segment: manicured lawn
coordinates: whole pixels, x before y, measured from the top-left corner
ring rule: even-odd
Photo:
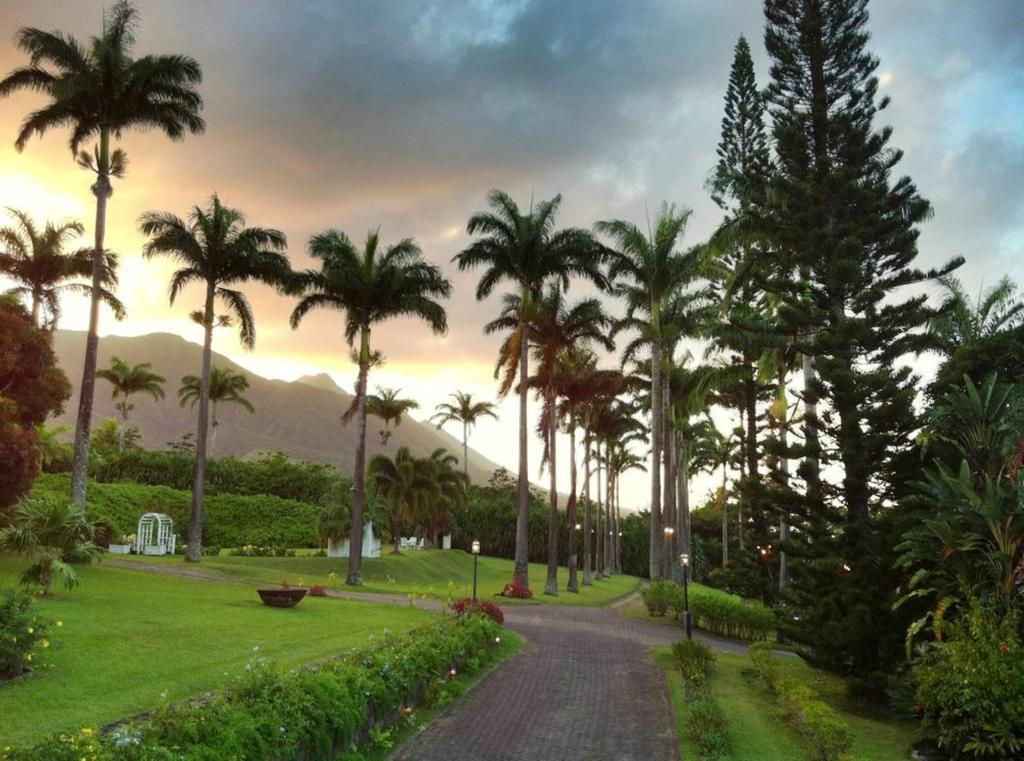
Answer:
[[[442,598],[459,598],[472,594],[473,560],[472,555],[456,550],[422,550],[393,555],[385,551],[381,558],[363,560],[364,591]],[[279,584],[285,580],[292,584],[317,584],[343,589],[348,560],[306,556],[287,558],[248,558],[223,556],[204,558],[200,568],[252,583]],[[550,604],[595,606],[604,604],[628,594],[639,587],[640,580],[636,577],[621,575],[595,582],[589,587],[580,586],[579,594],[570,594],[564,590],[569,575],[563,567],[559,569],[560,594],[556,597],[542,594],[547,567],[540,564],[530,564],[530,580],[534,595],[532,601]],[[478,596],[485,599],[493,599],[502,604],[517,602],[495,596],[512,577],[513,561],[482,556],[479,560]],[[153,558],[134,556],[123,556],[135,562],[183,565],[181,557]]]
[[[294,609],[275,609],[262,605],[253,591],[236,585],[211,583],[101,566],[82,569],[83,585],[74,593],[57,589],[49,599],[39,602],[39,613],[64,623],[50,634],[56,646],[44,651],[38,670],[26,678],[0,687],[0,745],[25,743],[59,730],[93,727],[227,685],[257,654],[285,667],[319,660],[350,649],[385,630],[402,631],[430,622],[435,614],[408,607],[309,597]],[[0,557],[0,588],[11,586],[26,561]]]
[[[748,656],[718,652],[711,684],[713,692],[728,719],[734,761],[808,761],[809,757],[802,747],[796,734],[784,723],[767,690],[754,676]],[[910,746],[919,738],[916,721],[896,719],[847,697],[845,681],[840,677],[814,669],[795,657],[779,659],[779,668],[815,688],[818,695],[838,711],[855,734],[851,757],[861,761],[897,761],[908,758]],[[685,708],[681,680],[673,668],[669,650],[655,650],[655,660],[666,668],[684,759],[693,756],[687,750],[684,717]]]

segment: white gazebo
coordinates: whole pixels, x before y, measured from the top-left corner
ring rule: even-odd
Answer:
[[[161,513],[146,513],[140,518],[133,547],[134,551],[139,554],[157,556],[169,554],[173,554],[175,550],[176,538],[173,531],[173,522],[169,515]]]
[[[363,535],[362,550],[361,554],[363,558],[379,558],[381,553],[381,542],[373,533],[372,520],[365,524]],[[350,556],[349,539],[345,538],[339,545],[329,540],[327,550],[327,556],[335,558],[346,558]]]

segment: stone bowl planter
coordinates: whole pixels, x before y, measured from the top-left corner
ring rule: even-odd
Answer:
[[[291,608],[298,604],[305,596],[308,590],[305,588],[293,588],[285,589],[278,588],[274,589],[257,589],[258,593],[263,603],[273,607]]]
[[[124,555],[130,554],[131,550],[131,545],[127,544],[110,544],[107,549],[109,553],[113,554],[117,554]]]

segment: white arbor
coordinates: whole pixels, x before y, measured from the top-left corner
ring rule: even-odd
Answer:
[[[140,518],[133,547],[134,551],[139,554],[156,556],[169,554],[173,554],[175,550],[176,538],[173,531],[173,522],[169,515],[161,513],[146,513]]]

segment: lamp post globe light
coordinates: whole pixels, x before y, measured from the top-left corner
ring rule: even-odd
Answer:
[[[474,603],[477,602],[477,590],[478,568],[478,560],[481,548],[479,540],[473,540],[471,546],[471,551],[474,557],[473,578],[473,593],[472,598]]]
[[[686,635],[688,640],[692,638],[692,625],[688,601],[688,571],[690,559],[688,553],[681,553],[679,557],[682,569],[682,573],[684,592],[684,613],[683,617]]]

